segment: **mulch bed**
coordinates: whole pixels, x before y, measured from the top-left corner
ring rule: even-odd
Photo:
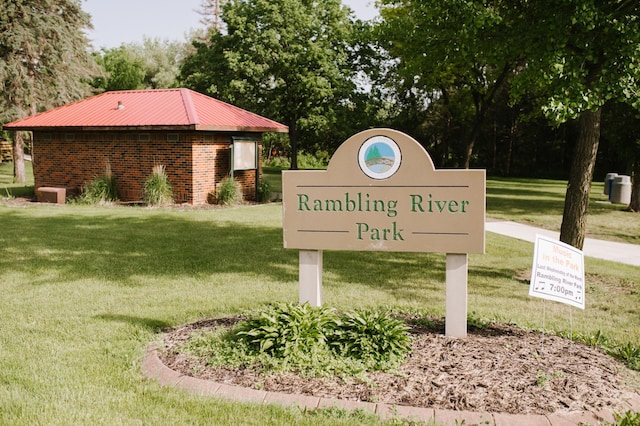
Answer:
[[[250,369],[214,368],[207,366],[205,360],[180,354],[176,351],[197,331],[236,324],[238,317],[205,320],[166,331],[163,341],[164,348],[159,355],[165,365],[185,375],[262,390],[401,405],[482,412],[499,412],[517,414],[545,414],[573,411],[597,411],[605,407],[620,412],[625,412],[624,399],[634,394],[640,376],[600,350],[556,336],[523,330],[513,326],[496,324],[478,329],[470,327],[467,338],[459,339],[444,336],[444,324],[440,321],[432,326],[416,325],[409,321],[413,342],[411,354],[396,373],[375,372],[366,374],[365,379],[309,379],[291,373],[269,375]]]

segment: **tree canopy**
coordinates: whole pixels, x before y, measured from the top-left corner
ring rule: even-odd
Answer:
[[[90,91],[90,81],[100,72],[88,50],[88,41],[84,31],[90,27],[90,16],[81,10],[80,0],[15,0],[4,2],[0,12],[0,121],[5,123],[51,107],[77,100],[87,95]],[[14,142],[14,172],[17,182],[24,182],[25,177],[22,156],[23,149],[21,135]]]
[[[212,29],[208,42],[194,42],[197,52],[187,60],[182,68],[182,79],[188,87],[219,98],[286,124],[289,128],[291,167],[297,168],[297,149],[302,135],[317,135],[329,130],[335,120],[336,108],[353,90],[352,76],[354,72],[349,63],[349,41],[352,25],[349,9],[342,6],[340,0],[230,0],[223,5],[222,17],[226,27],[226,34]]]
[[[381,0],[383,20],[380,24],[381,41],[398,61],[397,68],[407,81],[420,90],[434,94],[433,98],[447,99],[451,87],[457,92],[468,91],[475,110],[475,121],[468,139],[468,148],[464,165],[468,167],[477,132],[491,103],[502,88],[508,89],[512,103],[525,101],[538,107],[555,124],[578,118],[579,130],[570,173],[560,239],[581,249],[584,240],[588,199],[598,146],[600,127],[600,109],[605,102],[614,99],[639,107],[637,88],[640,77],[640,4],[634,0],[553,0],[546,2],[533,2],[521,0],[474,0],[463,2],[452,0]]]
[[[188,50],[188,43],[149,38],[145,37],[142,43],[127,43],[113,49],[104,49],[100,52],[95,53],[96,60],[103,67],[104,74],[93,81],[94,87],[107,91],[118,90],[147,89],[155,89],[176,87],[180,66]]]

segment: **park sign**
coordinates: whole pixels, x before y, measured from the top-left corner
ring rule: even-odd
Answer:
[[[428,153],[417,141],[403,133],[388,129],[372,129],[354,135],[340,146],[331,159],[326,170],[283,171],[283,199],[284,247],[297,249],[461,253],[485,253],[485,170],[436,170]]]
[[[370,129],[357,134],[345,141],[334,153],[326,170],[282,171],[283,200],[283,239],[285,248],[299,249],[299,301],[321,307],[323,250],[386,251],[411,252],[446,252],[446,302],[445,335],[452,337],[466,337],[468,253],[485,253],[485,170],[436,170],[430,157],[424,148],[412,138],[400,132],[388,129]]]

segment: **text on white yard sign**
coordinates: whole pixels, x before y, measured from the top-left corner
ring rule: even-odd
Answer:
[[[585,309],[585,292],[584,259],[582,251],[564,243],[536,234],[532,272],[529,291],[529,295],[566,304]]]

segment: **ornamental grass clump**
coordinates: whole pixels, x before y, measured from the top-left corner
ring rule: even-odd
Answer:
[[[147,205],[154,206],[168,205],[173,203],[173,190],[166,173],[164,165],[154,165],[153,167],[151,176],[145,181],[143,189],[144,200]]]
[[[116,186],[116,180],[111,168],[109,160],[105,165],[105,172],[103,176],[97,178],[86,184],[82,189],[82,193],[79,198],[80,203],[93,204],[106,204],[112,202],[117,201],[118,197]]]
[[[218,204],[229,205],[233,205],[242,202],[242,192],[239,186],[232,177],[225,177],[220,183],[217,189],[216,199]]]

